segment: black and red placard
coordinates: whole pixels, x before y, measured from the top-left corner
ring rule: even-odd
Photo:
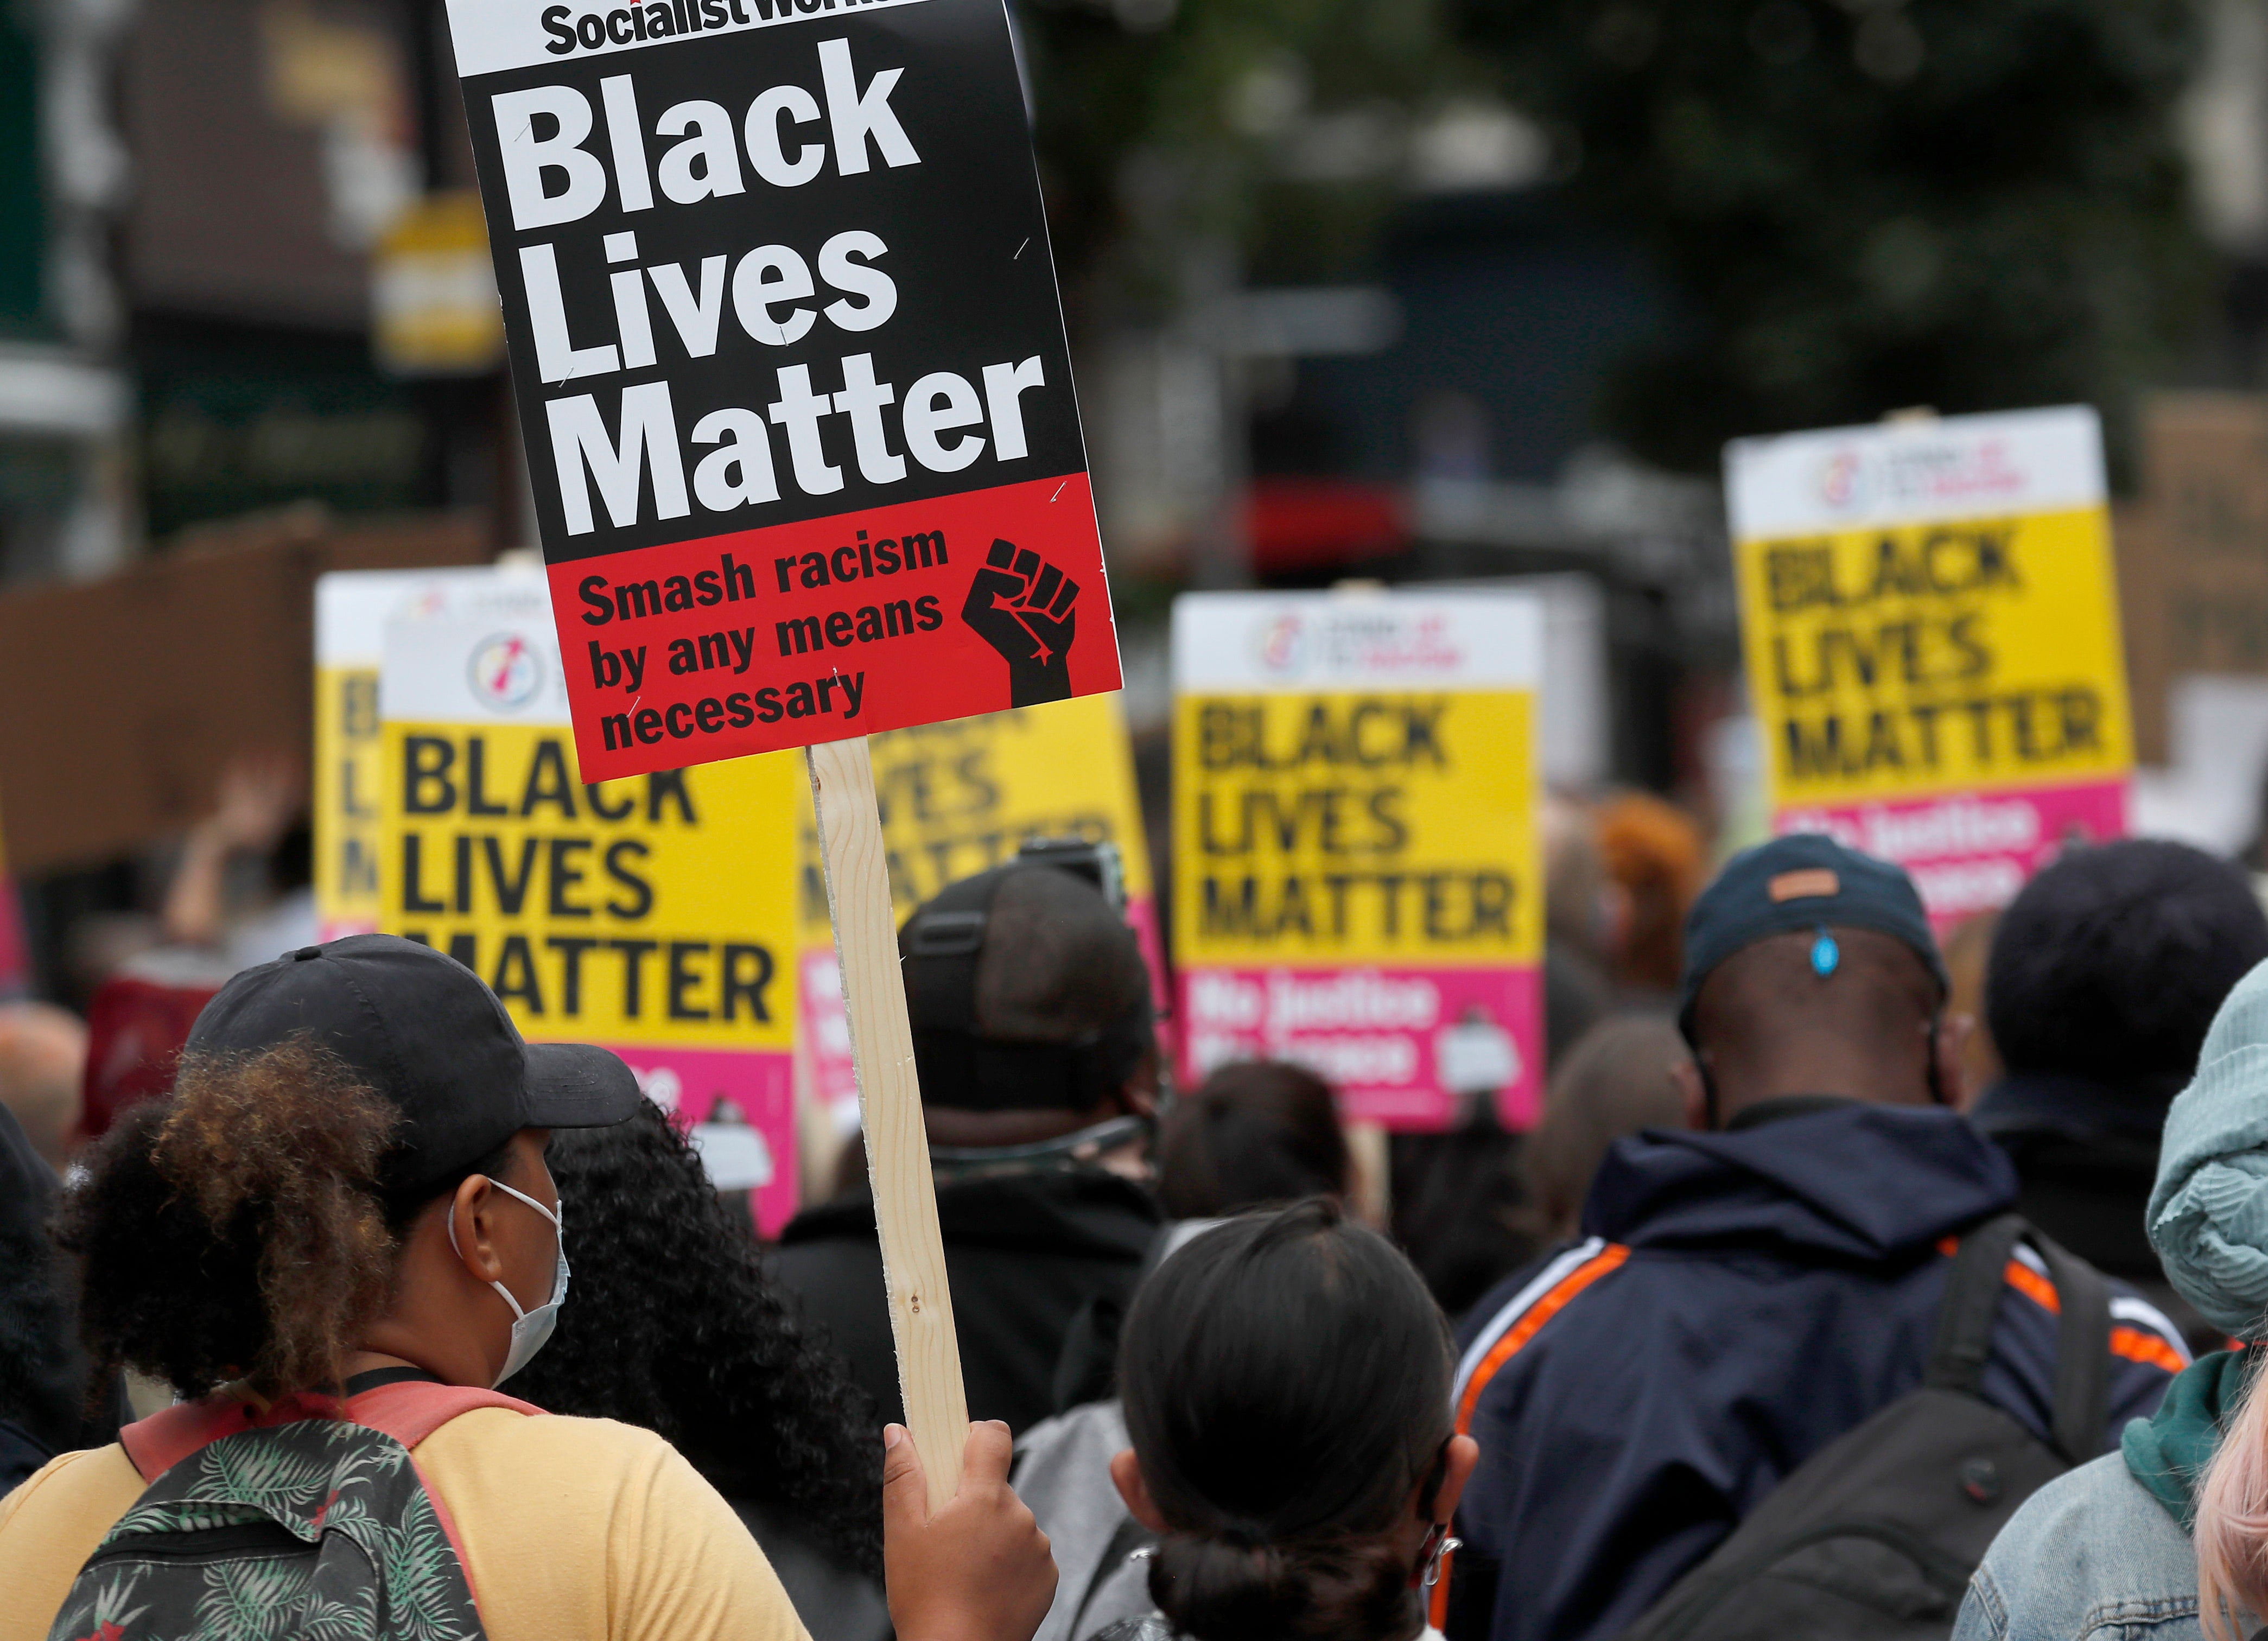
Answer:
[[[1057,292],[1012,43],[1000,0],[648,0],[644,5],[451,0],[452,25],[509,334],[514,383],[585,778],[609,778],[1118,688],[1117,652]]]

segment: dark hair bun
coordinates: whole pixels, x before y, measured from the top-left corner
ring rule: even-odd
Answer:
[[[1198,1641],[1247,1641],[1263,1637],[1275,1641],[1408,1641],[1422,1629],[1422,1614],[1409,1571],[1388,1542],[1378,1537],[1239,1545],[1220,1538],[1174,1534],[1158,1544],[1152,1564],[1148,1583],[1152,1598],[1176,1630]]]

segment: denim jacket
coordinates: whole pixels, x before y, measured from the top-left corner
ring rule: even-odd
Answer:
[[[2205,1355],[2176,1377],[2154,1417],[2128,1423],[2119,1450],[2057,1478],[2028,1500],[1996,1537],[1974,1578],[1956,1624],[1954,1641],[2076,1641],[2114,1635],[2124,1641],[2189,1641],[2202,1635],[2196,1561],[2190,1530],[2195,1495],[2259,1350]]]
[[[2201,1641],[2197,1566],[2191,1538],[2163,1504],[2136,1479],[2123,1454],[2112,1452],[2051,1482],[2026,1502],[1998,1535],[1973,1578],[1953,1632],[1955,1641]]]

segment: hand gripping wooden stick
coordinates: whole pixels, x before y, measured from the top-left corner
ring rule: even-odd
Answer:
[[[957,1493],[968,1419],[899,956],[873,770],[866,740],[861,737],[806,748],[859,1094],[869,1172],[907,1424],[918,1446],[933,1512]]]

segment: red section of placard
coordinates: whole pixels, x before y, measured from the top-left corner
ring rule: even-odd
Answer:
[[[550,565],[549,574],[583,779],[594,782],[831,740],[1120,688],[1118,656],[1088,478],[1077,474]]]
[[[30,979],[28,954],[24,945],[19,920],[17,890],[12,879],[0,874],[0,1000],[12,997],[29,989]]]

